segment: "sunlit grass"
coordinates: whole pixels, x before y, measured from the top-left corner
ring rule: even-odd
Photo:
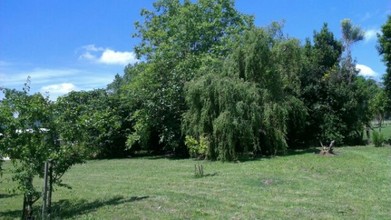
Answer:
[[[310,152],[298,152],[288,156],[235,163],[228,163],[201,161],[143,158],[91,161],[74,167],[64,177],[64,182],[73,186],[72,190],[61,188],[54,192],[54,217],[60,219],[233,219],[391,219],[391,147],[376,148],[369,146],[367,147],[356,147],[336,148],[337,156],[324,157]],[[14,184],[8,181],[10,164],[6,163],[6,170],[0,188],[0,219],[17,218],[22,204],[22,195],[11,195],[5,190]],[[203,164],[205,177],[201,178],[194,178],[194,164]]]

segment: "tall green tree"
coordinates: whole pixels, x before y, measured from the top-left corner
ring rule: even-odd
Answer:
[[[333,33],[328,29],[328,25],[325,23],[319,32],[314,32],[313,43],[308,39],[303,49],[304,51],[304,65],[303,69],[300,73],[301,90],[301,98],[305,104],[308,110],[308,117],[303,140],[308,145],[317,145],[320,140],[329,141],[329,139],[335,139],[337,135],[331,135],[331,131],[327,132],[328,128],[325,127],[325,123],[334,120],[330,115],[329,119],[325,119],[327,114],[332,114],[328,101],[328,96],[327,81],[330,77],[330,75],[338,66],[342,52],[342,44],[335,38]],[[332,126],[326,126],[331,128],[332,130]]]
[[[381,30],[381,34],[378,34],[378,44],[379,42],[378,49],[379,53],[383,56],[383,61],[386,65],[386,72],[383,78],[385,89],[386,94],[388,99],[388,111],[391,111],[391,14],[390,16],[389,14],[388,19],[384,25],[383,25]]]
[[[308,40],[304,48],[306,60],[301,76],[302,92],[301,96],[309,111],[309,118],[307,130],[309,144],[317,144],[321,141],[329,141],[334,140],[339,144],[356,144],[362,142],[362,133],[364,125],[368,124],[369,104],[368,105],[369,95],[366,91],[365,83],[363,78],[357,76],[357,71],[355,67],[355,62],[351,56],[351,46],[356,42],[362,39],[362,32],[360,28],[352,25],[351,20],[343,20],[341,24],[343,35],[342,41],[337,40],[325,24],[319,33],[315,32],[313,40],[314,45]]]
[[[296,97],[299,87],[298,72],[301,68],[301,51],[298,41],[284,38],[277,34],[281,28],[274,24],[267,28],[254,28],[244,33],[238,38],[233,51],[225,60],[217,60],[208,63],[198,71],[204,72],[201,76],[188,83],[186,88],[186,99],[189,109],[184,115],[184,130],[186,134],[200,141],[206,137],[209,143],[207,156],[212,159],[227,160],[233,160],[243,153],[261,153],[270,155],[283,152],[287,149],[288,115],[305,115],[304,104]],[[292,118],[292,124],[297,124],[294,118]]]
[[[227,44],[229,44],[233,35],[241,32],[253,23],[253,18],[242,14],[237,11],[234,6],[234,1],[230,0],[200,0],[196,2],[188,0],[183,1],[177,0],[157,0],[153,5],[154,11],[142,10],[141,14],[144,18],[144,22],[136,22],[136,27],[138,31],[134,36],[141,38],[142,42],[136,48],[136,52],[139,57],[143,56],[149,60],[160,57],[177,59],[182,59],[190,55],[197,55],[205,53],[219,54],[223,54],[228,51]]]
[[[127,142],[129,147],[140,146],[146,150],[161,151],[161,150],[179,152],[183,151],[183,142],[184,138],[181,131],[181,123],[182,115],[186,109],[184,90],[185,83],[195,78],[198,71],[203,62],[213,58],[226,56],[231,49],[233,38],[251,26],[253,21],[251,17],[243,15],[235,9],[233,1],[229,0],[202,0],[195,2],[187,0],[183,1],[175,0],[159,0],[154,3],[153,11],[143,10],[141,14],[144,18],[143,22],[136,23],[137,32],[134,36],[141,38],[141,42],[136,48],[137,56],[145,58],[145,63],[129,84],[125,87],[130,103],[133,103],[134,113],[131,118],[134,122],[134,132],[130,135]]]

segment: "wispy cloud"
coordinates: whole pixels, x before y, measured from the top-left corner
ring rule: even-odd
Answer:
[[[364,38],[366,42],[373,41],[371,40],[376,40],[377,38],[377,34],[380,33],[380,30],[376,29],[370,29],[366,31],[365,32]]]
[[[108,48],[98,47],[92,44],[90,45],[86,45],[82,47],[82,53],[79,58],[85,60],[87,60],[98,63],[110,65],[122,65],[133,64],[137,62],[138,61],[134,52],[122,51],[116,51]]]
[[[30,85],[31,93],[39,92],[45,95],[49,95],[50,99],[55,100],[59,96],[69,93],[70,91],[91,90],[93,89],[104,88],[113,81],[116,71],[109,69],[88,69],[90,70],[64,68],[62,69],[57,69],[35,68],[36,69],[26,71],[14,70],[0,70],[0,87],[13,88],[17,88],[21,89],[29,76],[32,84]],[[0,100],[2,97],[0,93]]]
[[[359,75],[361,75],[365,77],[376,78],[378,75],[373,69],[368,66],[361,64],[356,64],[356,69],[359,71]]]
[[[367,12],[361,17],[361,21],[365,21],[371,19],[373,16],[374,15],[369,12]]]
[[[0,67],[6,67],[12,64],[10,64],[10,63],[3,60],[0,60]]]
[[[48,83],[52,82],[54,80],[63,79],[65,80],[70,77],[73,76],[77,75],[81,73],[81,71],[76,69],[48,69],[36,68],[32,70],[18,72],[14,73],[1,73],[0,76],[0,82],[5,85],[8,86],[12,87],[21,85],[26,82],[27,78],[30,77],[32,82],[35,84],[39,84]]]

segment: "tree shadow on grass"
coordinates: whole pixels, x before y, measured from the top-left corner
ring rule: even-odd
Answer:
[[[20,218],[22,212],[20,211],[22,210],[9,210],[5,211],[0,211],[0,219],[11,219]],[[0,199],[4,199],[13,197],[19,195],[17,194],[0,194]],[[0,205],[3,201],[0,200]]]
[[[318,154],[320,151],[319,149],[315,148],[308,148],[306,149],[289,149],[286,154],[285,156],[292,156],[297,155],[310,154],[310,153],[314,154]]]
[[[122,196],[117,196],[112,198],[104,200],[97,200],[90,202],[84,199],[78,200],[61,200],[52,204],[52,209],[51,214],[52,218],[56,219],[71,218],[90,213],[102,207],[107,206],[115,206],[121,204],[139,201],[150,198],[147,196],[135,196],[126,198]],[[13,219],[20,218],[22,213],[21,210],[7,210],[9,211],[0,212],[1,219]],[[39,209],[42,207],[34,206],[34,215],[40,219],[39,215],[41,210]]]
[[[135,196],[126,198],[122,196],[116,196],[110,199],[102,200],[96,200],[91,202],[84,200],[61,200],[53,204],[52,209],[52,217],[69,218],[75,217],[81,215],[87,214],[93,212],[98,209],[105,206],[115,206],[121,204],[139,201],[150,198],[147,196]]]
[[[15,196],[18,194],[1,194],[0,192],[0,199],[6,198],[10,198]]]
[[[21,210],[7,210],[9,211],[0,212],[0,218],[3,219],[15,219],[20,218],[22,213]]]

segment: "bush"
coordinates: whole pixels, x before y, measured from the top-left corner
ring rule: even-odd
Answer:
[[[209,146],[209,142],[207,138],[205,136],[201,136],[199,139],[199,141],[194,138],[190,136],[186,136],[185,141],[185,143],[188,148],[190,156],[194,158],[206,158]]]
[[[373,131],[372,136],[372,141],[375,147],[379,147],[383,146],[383,144],[385,141],[385,139],[382,133],[375,131]]]
[[[0,154],[0,179],[2,177],[2,173],[3,169],[2,170],[3,159]],[[1,181],[0,180],[0,182],[1,182]]]

